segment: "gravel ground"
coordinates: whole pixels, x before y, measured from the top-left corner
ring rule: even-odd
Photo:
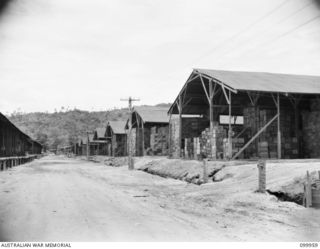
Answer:
[[[8,241],[315,241],[319,241],[320,233],[320,210],[308,209],[291,202],[282,202],[272,195],[256,193],[257,179],[256,165],[250,164],[242,166],[228,166],[219,171],[223,180],[200,185],[192,184],[183,181],[160,177],[137,170],[128,171],[127,167],[111,167],[101,163],[88,162],[78,159],[52,156],[43,158],[0,173],[0,239]],[[315,170],[320,168],[320,163],[316,161],[311,163],[300,162],[292,165],[279,163],[267,164],[268,187],[277,188],[291,181],[294,176],[305,173],[306,169]],[[152,158],[141,158],[135,165],[139,167],[150,162]],[[170,160],[163,157],[156,160]]]

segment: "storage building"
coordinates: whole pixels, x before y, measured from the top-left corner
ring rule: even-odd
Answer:
[[[133,148],[133,154],[137,156],[150,155],[168,155],[169,123],[168,108],[158,107],[141,107],[134,110],[131,117],[132,121],[132,132],[131,136],[132,140],[131,143]],[[130,120],[127,121],[126,129],[128,129]]]
[[[41,154],[42,150],[42,145],[32,139],[27,135],[21,131],[2,114],[0,112],[0,157],[24,156],[27,155]]]
[[[107,135],[105,135],[108,140],[108,155],[115,157],[120,156],[126,156],[127,154],[127,136],[125,128],[126,124],[126,121],[110,121],[107,123],[106,134]]]
[[[268,158],[301,158],[320,157],[320,76],[295,75],[255,72],[223,71],[218,70],[194,69],[179,93],[169,110],[170,120],[170,156],[177,157],[199,158],[206,157],[213,159],[230,159],[243,158],[247,159]]]

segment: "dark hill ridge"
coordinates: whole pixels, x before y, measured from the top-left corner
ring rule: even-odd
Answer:
[[[78,139],[86,135],[86,131],[90,130],[91,131],[99,127],[105,126],[108,120],[112,121],[119,120],[127,120],[129,112],[127,108],[123,108],[121,109],[116,109],[105,111],[96,111],[90,112],[76,109],[51,113],[40,112],[28,113],[15,112],[8,117],[10,121],[14,123],[19,129],[41,143],[47,148],[55,148],[58,146],[65,146],[78,141]],[[158,106],[165,107],[166,105],[169,109],[170,104],[159,104]]]

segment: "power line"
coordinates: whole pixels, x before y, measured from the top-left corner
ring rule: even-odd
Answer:
[[[290,1],[286,0],[288,1],[284,1],[256,21],[247,26],[247,27],[224,41],[224,42],[220,43],[207,53],[202,56],[198,57],[194,62],[201,59],[215,51],[215,50],[223,45],[229,41],[238,37],[243,33],[257,24],[272,14],[278,9],[288,3]],[[315,21],[319,18],[320,18],[320,14],[310,19],[303,23],[302,23],[286,32],[281,34],[273,39],[269,40],[261,45],[262,46],[266,44],[270,45],[272,43],[282,38],[283,37],[288,35],[294,32],[302,27],[311,23]],[[295,11],[291,14],[285,17],[275,24],[276,25],[282,23],[311,5],[313,3],[308,3],[297,10]],[[232,50],[228,50],[227,53],[228,53]],[[248,50],[252,52],[253,49]],[[171,77],[168,78],[172,78],[172,75]],[[227,63],[223,64],[224,65]]]
[[[289,15],[285,17],[279,21],[272,25],[272,27],[273,27],[282,23],[296,15],[300,12],[302,11],[313,4],[314,3],[310,2],[304,5],[300,8]],[[256,35],[255,36],[254,38],[251,37],[241,42],[243,43],[240,44],[243,44],[249,41],[257,40],[256,39],[260,37]],[[237,48],[239,46],[233,46],[232,49],[227,50],[225,53],[223,53],[224,56],[228,54],[233,51],[233,49]],[[222,64],[224,65],[227,63]],[[244,50],[243,54],[245,52]],[[263,31],[265,31],[264,29]],[[264,34],[265,36],[265,33]]]
[[[219,48],[225,45],[229,42],[235,39],[243,34],[256,25],[273,14],[276,11],[291,1],[289,0],[285,0],[269,11],[264,15],[248,25],[244,28],[230,37],[224,40],[217,45],[213,48],[204,53],[200,56],[192,61],[191,62],[191,63],[195,63],[204,58],[208,56],[214,52]],[[170,74],[172,75],[166,78],[172,78],[175,73],[181,69],[176,69],[173,73]]]
[[[264,51],[266,47],[265,46],[269,45],[282,38],[288,35],[305,26],[315,21],[320,18],[320,15],[317,15],[303,23],[302,23],[290,30],[281,34],[276,37],[261,44],[260,47],[262,47],[262,50],[260,51]],[[253,50],[253,49],[250,50],[246,52],[249,52]]]
[[[193,61],[196,62],[209,55],[215,51],[222,46],[238,37],[242,34],[246,32],[253,27],[265,19],[270,16],[276,11],[283,6],[289,2],[291,0],[285,0],[270,11],[252,23],[247,26],[246,27],[230,37],[221,42],[216,46],[212,49],[211,49]]]
[[[272,42],[273,42],[285,36],[286,36],[291,33],[301,28],[302,27],[315,21],[319,18],[320,18],[320,15],[318,15],[314,17],[303,23],[292,29],[287,32],[286,32],[279,36],[275,38]]]

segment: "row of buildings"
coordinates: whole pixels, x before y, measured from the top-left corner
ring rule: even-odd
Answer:
[[[196,159],[200,158],[223,159],[291,158],[312,158],[320,156],[320,76],[293,75],[253,72],[224,71],[200,69],[194,69],[183,86],[170,108],[136,108],[132,114],[132,134],[128,137],[128,121],[114,122],[110,120],[105,127],[97,129],[93,134],[89,134],[88,138],[82,139],[77,146],[77,154],[86,154],[86,149],[90,148],[90,154],[98,154],[114,156],[127,156],[128,143],[131,143],[134,156],[151,155],[164,155],[176,158],[182,157]],[[131,136],[131,141],[127,140]]]
[[[169,128],[169,118],[167,114],[168,108],[154,107],[145,107],[143,108],[136,108],[132,113],[132,127],[131,136],[128,135],[129,131],[129,121],[130,119],[122,121],[108,121],[105,127],[101,127],[92,132],[87,134],[87,136],[80,139],[76,145],[74,145],[74,149],[78,155],[87,155],[87,150],[89,150],[88,154],[91,155],[124,156],[128,155],[129,142],[131,145],[133,155],[137,156],[150,155],[168,155],[168,144],[169,138],[168,134]],[[129,141],[129,136],[132,139]]]
[[[2,114],[0,112],[0,158],[19,157],[28,155],[32,155],[41,154],[43,148],[41,144],[36,141],[32,139],[26,134],[21,131]]]

